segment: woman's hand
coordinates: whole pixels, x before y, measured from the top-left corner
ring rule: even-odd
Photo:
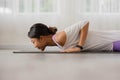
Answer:
[[[66,53],[73,52],[80,52],[82,50],[80,48],[77,47],[66,49],[60,52],[68,52]]]

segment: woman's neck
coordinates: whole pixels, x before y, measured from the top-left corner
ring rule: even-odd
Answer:
[[[57,46],[55,42],[54,42],[52,38],[53,36],[54,35],[49,35],[47,38],[47,46]]]

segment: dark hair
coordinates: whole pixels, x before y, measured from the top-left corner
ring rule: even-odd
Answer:
[[[47,25],[41,23],[37,23],[33,25],[32,24],[32,28],[31,26],[29,33],[28,31],[28,37],[31,38],[39,38],[42,34],[42,36],[46,36],[52,34],[53,35],[57,32],[57,28],[55,27],[49,27],[48,29]]]

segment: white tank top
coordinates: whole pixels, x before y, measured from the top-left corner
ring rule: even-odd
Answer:
[[[116,41],[120,40],[120,31],[88,31],[88,33],[85,43],[83,47],[84,49],[82,50],[93,50],[91,51],[95,50],[93,51],[109,50],[109,51],[113,50],[113,42]],[[87,21],[82,21],[75,23],[75,24],[68,27],[64,29],[64,30],[66,34],[66,41],[63,47],[58,44],[55,40],[55,39],[53,40],[59,47],[60,48],[64,50],[64,49],[68,49],[69,48],[74,47],[79,43],[80,37],[80,31],[83,27],[85,25],[89,22]]]

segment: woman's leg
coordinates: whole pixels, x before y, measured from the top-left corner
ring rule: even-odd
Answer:
[[[113,42],[113,51],[118,52],[120,52],[120,41],[117,41]]]

